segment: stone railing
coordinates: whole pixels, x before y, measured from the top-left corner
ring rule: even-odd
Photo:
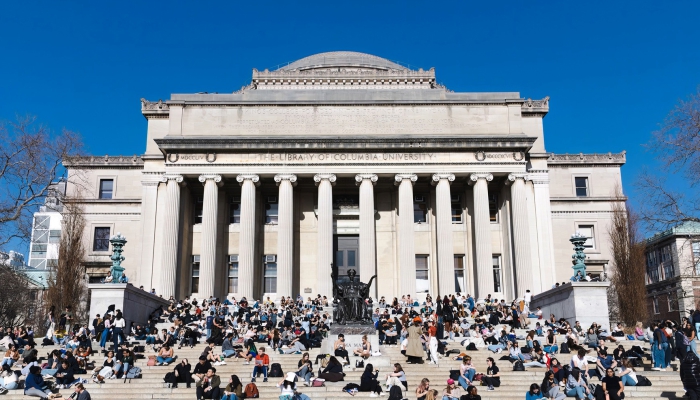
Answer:
[[[578,164],[624,164],[626,161],[626,152],[624,151],[620,153],[592,153],[584,154],[586,153],[570,154],[550,154],[548,160],[547,160],[549,164],[569,164],[573,163]]]
[[[95,156],[71,157],[64,160],[64,165],[68,167],[77,168],[87,168],[110,167],[135,168],[143,168],[144,161],[141,157],[136,155],[130,156],[112,156],[107,155],[103,156]]]

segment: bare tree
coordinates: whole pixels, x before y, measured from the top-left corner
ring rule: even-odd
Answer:
[[[661,163],[664,171],[661,175],[645,171],[638,180],[637,185],[645,199],[641,209],[641,218],[651,229],[656,231],[665,229],[686,220],[700,220],[700,146],[700,86],[697,92],[679,103],[668,115],[659,130],[653,133],[653,137],[647,147]],[[673,178],[668,179],[670,175],[685,178],[679,185]]]
[[[60,134],[54,134],[46,127],[36,124],[34,117],[24,117],[12,122],[0,124],[0,248],[15,238],[25,241],[31,237],[31,224],[33,212],[42,204],[51,184],[62,170],[61,163],[64,158],[79,155],[82,149],[82,142],[77,134],[64,129]]]
[[[28,322],[34,322],[31,317],[35,314],[36,309],[33,306],[37,291],[25,274],[8,266],[0,264],[0,282],[2,282],[2,290],[0,290],[0,326],[10,327],[21,326]]]
[[[612,203],[612,222],[609,228],[609,235],[611,243],[612,259],[612,274],[611,278],[613,289],[617,294],[616,308],[619,319],[628,327],[634,327],[636,322],[646,322],[647,315],[645,277],[645,251],[646,245],[639,232],[639,218],[629,207],[619,187],[617,187],[615,196],[618,200]]]
[[[84,264],[86,253],[84,238],[85,220],[83,207],[78,197],[64,198],[64,206],[62,216],[62,233],[59,248],[58,267],[51,274],[48,280],[48,289],[44,298],[44,304],[47,309],[54,306],[58,314],[68,307],[72,309],[74,323],[87,321],[87,296],[86,273]]]

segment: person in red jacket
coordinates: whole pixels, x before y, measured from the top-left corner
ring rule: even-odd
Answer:
[[[265,347],[260,347],[259,352],[255,358],[255,365],[253,371],[253,375],[252,382],[255,382],[257,376],[262,373],[264,377],[264,382],[267,382],[268,378],[268,372],[270,360],[268,355],[265,352]]]

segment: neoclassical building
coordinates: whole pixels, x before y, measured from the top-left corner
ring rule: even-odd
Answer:
[[[233,296],[332,295],[331,263],[343,274],[354,268],[364,282],[377,275],[371,294],[386,297],[464,292],[481,297],[516,298],[527,290],[538,293],[571,276],[571,234],[578,230],[590,237],[587,247],[589,269],[595,274],[603,274],[609,258],[607,231],[615,187],[621,184],[620,168],[625,162],[625,153],[553,154],[545,150],[543,120],[549,110],[549,99],[530,100],[515,92],[482,93],[454,92],[436,83],[435,69],[410,69],[380,57],[354,52],[332,52],[308,56],[274,71],[253,69],[252,83],[233,93],[173,94],[168,101],[141,101],[141,111],[147,122],[145,152],[139,156],[89,157],[67,161],[70,182],[82,181],[86,222],[87,271],[97,279],[109,266],[109,236],[119,232],[127,237],[125,266],[132,282],[166,296]]]

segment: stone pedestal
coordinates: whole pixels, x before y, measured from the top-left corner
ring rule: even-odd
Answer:
[[[92,320],[96,314],[104,315],[110,305],[114,304],[116,309],[122,310],[126,325],[125,333],[131,326],[132,322],[143,326],[147,323],[149,315],[160,305],[167,309],[169,303],[167,300],[135,287],[131,284],[104,284],[100,283],[87,285],[90,291],[91,304],[90,302],[89,320]]]
[[[353,357],[353,351],[358,348],[362,348],[362,336],[367,335],[373,353],[377,351],[381,351],[376,330],[373,325],[363,325],[355,324],[341,325],[333,324],[327,338],[323,340],[321,347],[321,353],[333,355],[334,353],[333,345],[338,338],[338,335],[342,333],[344,335],[346,347],[351,357],[351,364],[354,365],[354,359],[360,359],[357,357]],[[391,363],[390,357],[383,355],[381,356],[374,356],[365,361],[365,364],[370,363],[377,367],[389,367]]]
[[[537,307],[541,307],[543,318],[547,318],[553,313],[557,320],[564,317],[573,327],[576,321],[580,321],[582,327],[589,327],[594,321],[610,331],[609,310],[608,305],[607,292],[610,282],[570,282],[563,285],[546,291],[534,296],[530,304],[530,310],[534,312]]]

